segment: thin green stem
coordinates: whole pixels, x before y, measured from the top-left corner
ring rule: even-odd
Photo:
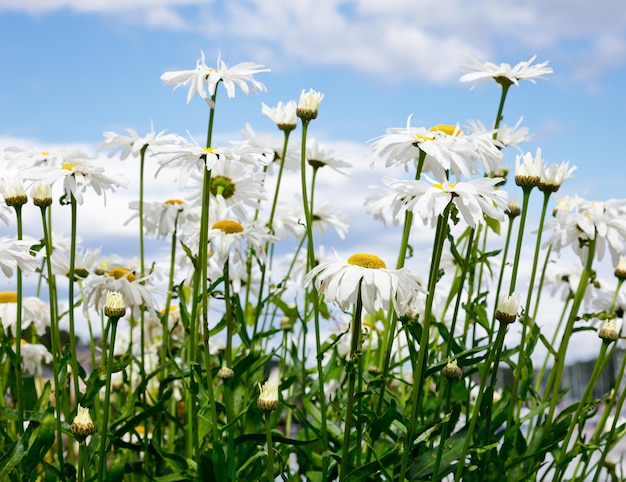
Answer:
[[[518,235],[515,254],[513,263],[511,279],[508,294],[511,295],[515,290],[517,280],[517,276],[522,247],[523,236],[524,234],[529,201],[532,187],[523,187],[523,200],[521,210],[520,223],[518,231]]]
[[[361,323],[362,311],[361,282],[359,282],[359,288],[352,325],[350,356],[347,366],[348,374],[348,386],[344,432],[342,447],[341,466],[339,474],[341,482],[345,479],[351,466],[350,461],[350,442],[353,419],[353,413],[356,377],[360,366],[359,362],[361,342]],[[361,447],[357,446],[355,450],[359,451]]]
[[[23,275],[21,270],[18,265],[16,272],[16,277],[17,292],[15,338],[16,339],[15,350],[16,357],[15,370],[16,377],[15,382],[18,413],[17,428],[17,434],[24,434],[24,396],[22,370],[22,357],[21,353],[22,339],[22,311],[23,289]],[[23,237],[22,212],[22,204],[15,204],[14,207],[16,215],[17,225],[17,239],[22,241]]]
[[[111,378],[113,367],[116,334],[119,317],[109,317],[110,335],[108,350],[105,389],[105,396],[103,410],[103,415],[101,431],[101,437],[99,455],[98,481],[102,482],[104,478],[106,463],[107,442],[108,438],[110,405],[111,385]]]
[[[74,311],[75,305],[74,301],[75,295],[75,268],[77,245],[77,202],[74,196],[71,195],[70,203],[71,209],[71,224],[70,255],[69,274],[68,272],[69,282],[68,292],[69,304],[69,319],[70,363],[74,388],[74,399],[76,403],[80,400],[79,371],[78,366],[75,327],[75,315]]]
[[[448,228],[448,218],[452,202],[450,202],[439,217],[437,225],[433,249],[432,259],[429,276],[428,291],[425,304],[421,335],[419,343],[420,348],[414,370],[414,374],[411,401],[411,413],[407,429],[407,434],[404,444],[399,481],[403,482],[405,480],[409,457],[412,451],[413,439],[417,425],[417,419],[420,412],[425,376],[426,366],[428,359],[428,350],[432,312],[441,258]]]
[[[267,468],[268,482],[274,482],[275,478],[274,473],[274,460],[272,436],[271,411],[265,411],[265,425],[266,431],[267,451],[268,457]]]

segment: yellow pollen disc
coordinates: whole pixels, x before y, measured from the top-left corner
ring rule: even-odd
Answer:
[[[463,133],[460,128],[456,126],[443,124],[438,124],[429,129],[432,132],[442,132],[448,135],[453,136],[457,136],[463,134]]]
[[[442,183],[435,183],[434,182],[433,187],[437,189],[443,190],[443,186]],[[448,183],[448,187],[451,189],[454,189],[456,185],[456,183]]]
[[[49,154],[49,152],[47,151],[42,151],[41,153],[42,155],[47,157]]]
[[[136,281],[136,277],[130,270],[119,267],[110,269],[107,273],[108,275],[116,279],[120,279],[126,277],[128,281],[132,282]]]
[[[428,136],[420,135],[416,135],[416,142],[419,143],[429,141],[431,141],[435,139],[436,138]]]
[[[171,313],[178,310],[179,309],[178,306],[174,305],[170,305],[169,308],[169,313]],[[165,314],[166,311],[165,308],[160,311],[161,314]]]
[[[0,292],[0,303],[17,303],[17,292],[11,291],[2,291],[4,292]]]
[[[164,204],[171,205],[181,205],[185,202],[179,199],[169,199],[164,202]]]
[[[61,167],[61,169],[63,169],[71,171],[76,167],[77,167],[77,164],[69,163],[64,163]]]
[[[239,233],[244,230],[243,226],[239,223],[233,220],[222,220],[215,223],[212,227],[212,229],[219,229],[227,234]]]
[[[382,259],[375,255],[364,253],[358,253],[353,255],[348,258],[347,263],[351,265],[360,266],[365,268],[374,269],[385,269],[386,265]]]
[[[208,153],[212,153],[214,152],[216,148],[206,147],[204,147],[203,150]]]

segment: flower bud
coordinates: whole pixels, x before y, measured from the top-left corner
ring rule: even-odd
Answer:
[[[509,296],[508,296],[499,302],[498,306],[495,312],[495,318],[502,323],[511,324],[516,320],[517,316],[518,306],[519,308],[520,294],[518,293],[513,293]]]
[[[126,308],[123,296],[121,292],[117,291],[108,291],[106,296],[106,300],[105,304],[104,311],[105,316],[113,318],[120,318],[124,316],[126,312]]]
[[[235,374],[235,372],[230,368],[226,366],[222,366],[218,371],[217,374],[218,378],[224,379],[228,379],[232,378]]]
[[[619,338],[619,334],[616,325],[615,319],[605,320],[604,326],[599,330],[598,336],[602,339],[607,343],[610,343],[617,340]]]
[[[309,92],[302,91],[296,110],[296,115],[304,121],[309,121],[317,117],[319,105],[325,94],[310,89]]]
[[[265,411],[272,411],[276,409],[279,404],[278,391],[278,382],[269,380],[262,385],[259,383],[260,393],[257,403],[258,408]]]
[[[82,407],[79,403],[77,410],[77,414],[73,420],[71,424],[71,430],[74,435],[79,442],[82,442],[88,436],[92,434],[95,430],[95,426],[90,416],[88,408]]]
[[[49,184],[42,181],[37,181],[34,185],[31,192],[34,204],[39,207],[49,207],[52,203],[52,199],[51,188]]]
[[[463,373],[462,369],[458,365],[457,360],[453,360],[448,362],[446,366],[443,368],[442,372],[445,377],[449,379],[457,379],[457,380],[461,378]]]

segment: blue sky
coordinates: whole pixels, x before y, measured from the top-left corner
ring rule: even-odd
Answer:
[[[503,122],[515,125],[521,114],[534,139],[523,147],[532,153],[539,146],[548,162],[570,161],[578,167],[574,179],[566,183],[561,192],[603,200],[624,195],[626,157],[623,147],[623,117],[626,110],[626,9],[614,0],[449,1],[375,0],[213,0],[0,0],[0,150],[9,145],[79,145],[95,151],[104,131],[132,127],[142,135],[149,131],[151,120],[156,130],[204,135],[208,109],[198,97],[186,106],[184,89],[174,92],[159,81],[163,71],[193,69],[202,48],[210,65],[215,64],[219,49],[228,65],[250,60],[271,68],[272,72],[256,76],[269,91],[247,98],[238,91],[235,99],[218,97],[217,134],[220,139],[236,138],[247,121],[258,131],[277,132],[269,120],[261,114],[261,102],[271,105],[298,97],[302,88],[325,92],[318,119],[311,125],[310,134],[344,152],[355,166],[348,188],[345,180],[329,183],[327,190],[348,189],[342,202],[350,209],[362,206],[363,186],[374,183],[382,171],[371,173],[366,142],[391,127],[404,126],[408,115],[413,113],[413,126],[465,123],[472,118],[492,124],[501,92],[495,82],[472,89],[458,82],[467,53],[482,61],[517,63],[537,54],[537,62],[549,61],[555,73],[534,85],[527,81],[510,91]],[[372,232],[372,219],[354,217],[348,242],[358,246],[367,235],[382,243],[390,233]],[[132,165],[114,165],[131,176]],[[507,164],[514,165],[514,151],[508,153]],[[91,224],[100,237],[102,226]]]

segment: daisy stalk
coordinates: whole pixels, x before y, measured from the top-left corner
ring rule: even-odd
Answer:
[[[73,194],[70,194],[71,220],[70,251],[68,279],[69,277],[68,295],[70,306],[68,312],[69,317],[70,359],[70,363],[72,374],[72,378],[74,386],[74,400],[80,400],[80,393],[77,351],[76,346],[74,302],[75,273],[75,269],[77,246],[77,201]]]
[[[397,316],[394,310],[390,310],[386,319],[386,324],[385,335],[379,361],[382,365],[382,379],[387,380],[389,374],[391,357],[395,335],[397,320]],[[413,212],[408,209],[405,213],[403,229],[396,266],[396,270],[404,267],[408,250],[408,246],[413,219]],[[420,179],[426,156],[426,151],[420,150],[418,158],[417,167],[415,175],[416,180]],[[380,416],[384,400],[385,384],[381,384],[376,413]]]
[[[350,437],[351,433],[354,403],[355,385],[357,371],[360,375],[362,368],[361,356],[360,352],[362,331],[361,328],[363,303],[362,298],[361,287],[363,280],[359,281],[357,300],[355,306],[352,324],[351,344],[348,362],[348,388],[346,404],[346,411],[341,460],[341,465],[339,473],[341,482],[345,479],[351,466],[350,461]],[[361,451],[360,444],[357,444],[356,449],[357,453]],[[361,430],[357,427],[357,436]],[[360,419],[360,412],[358,416]]]
[[[106,465],[107,442],[108,438],[111,386],[111,379],[115,349],[115,342],[117,329],[119,320],[125,315],[126,310],[123,297],[120,292],[113,292],[109,291],[107,294],[107,301],[103,312],[108,319],[108,325],[107,332],[110,329],[106,370],[105,390],[105,394],[101,432],[101,437],[99,450],[98,481],[103,482]]]
[[[302,92],[298,103],[297,114],[302,124],[301,147],[301,186],[303,207],[305,216],[307,247],[307,268],[312,269],[315,265],[315,253],[313,235],[313,218],[307,193],[306,162],[307,131],[310,121],[317,117],[319,104],[324,95],[316,92],[311,89],[308,93]],[[313,312],[316,349],[316,360],[318,379],[318,394],[321,417],[320,435],[322,447],[322,480],[326,480],[328,472],[328,444],[326,403],[322,357],[320,326],[319,297],[316,289],[308,290],[311,295]],[[304,393],[306,384],[303,379],[302,389]],[[307,318],[306,313],[303,322],[306,323]],[[303,339],[303,348],[305,343]]]
[[[57,407],[56,421],[57,455],[62,480],[65,480],[64,465],[64,453],[62,441],[63,436],[61,418],[61,410],[65,403],[61,387],[60,374],[61,366],[60,368],[61,347],[55,274],[52,272],[51,258],[53,250],[51,236],[51,231],[48,225],[47,210],[53,200],[48,192],[45,197],[41,197],[33,196],[34,203],[40,208],[42,223],[43,239],[46,256],[45,264],[47,269],[47,279],[49,298],[50,322],[50,333],[53,363],[52,369],[53,373],[55,403]]]
[[[531,358],[525,354],[525,347],[528,325],[536,320],[530,316],[532,298],[541,248],[542,234],[551,191],[544,191],[544,198],[538,227],[532,266],[531,271],[526,300],[522,321],[522,331],[519,345],[517,349],[518,353],[518,361],[515,367],[514,372],[513,383],[511,391],[510,406],[508,413],[507,422],[508,428],[512,425],[514,415],[519,417],[521,407],[518,403],[518,388],[522,375],[522,369],[524,365],[524,360]],[[526,394],[519,394],[523,398]]]
[[[429,275],[428,284],[421,335],[419,342],[419,351],[417,360],[413,361],[413,383],[411,395],[411,413],[407,428],[407,433],[404,444],[404,451],[402,458],[399,481],[403,482],[405,480],[408,462],[412,449],[414,436],[417,425],[416,419],[421,411],[421,404],[424,392],[423,387],[425,375],[429,342],[432,311],[439,271],[439,267],[448,230],[448,220],[452,202],[450,201],[438,218],[432,253],[432,258]]]

